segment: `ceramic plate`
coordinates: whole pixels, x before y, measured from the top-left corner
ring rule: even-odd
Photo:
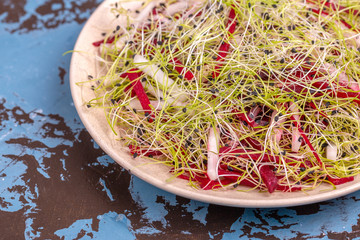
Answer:
[[[169,172],[169,168],[163,165],[148,163],[150,162],[138,158],[134,159],[126,148],[117,140],[108,126],[103,110],[95,108],[87,108],[86,102],[94,97],[93,92],[90,85],[77,83],[87,81],[88,75],[97,76],[101,73],[95,62],[95,55],[97,50],[91,43],[102,38],[101,33],[106,32],[114,28],[121,23],[121,18],[114,20],[113,14],[110,14],[110,5],[114,3],[114,0],[109,0],[102,3],[92,15],[86,23],[79,36],[74,49],[76,50],[72,57],[70,69],[70,83],[73,100],[78,113],[84,125],[93,138],[104,151],[113,158],[116,162],[136,176],[153,185],[164,190],[183,197],[200,201],[221,205],[240,207],[280,207],[301,205],[313,203],[331,199],[345,195],[360,189],[360,182],[359,178],[352,182],[338,186],[336,190],[332,190],[329,185],[324,185],[316,189],[306,193],[300,192],[289,193],[277,192],[270,194],[266,192],[251,191],[221,190],[197,190],[187,185],[187,181],[180,179],[175,179],[169,180],[172,176]],[[130,9],[140,5],[142,2],[127,2],[122,5]]]

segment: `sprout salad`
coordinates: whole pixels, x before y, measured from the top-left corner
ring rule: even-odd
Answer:
[[[120,22],[113,30],[103,32],[98,41],[92,43],[98,54],[96,61],[104,74],[89,77],[95,97],[86,103],[87,107],[104,109],[106,119],[115,136],[122,140],[134,159],[145,158],[152,162],[166,165],[173,176],[187,181],[190,186],[200,189],[237,188],[240,184],[250,190],[291,192],[311,190],[324,183],[331,187],[352,181],[360,171],[360,2],[356,0],[236,0],[149,0],[136,2],[136,7],[127,10],[120,1],[112,4],[111,12],[114,22]]]

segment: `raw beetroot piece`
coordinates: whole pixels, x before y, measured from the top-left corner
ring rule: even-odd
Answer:
[[[258,150],[263,150],[263,145],[258,141],[250,137],[248,137],[240,141],[240,143]]]
[[[341,178],[333,178],[329,176],[327,176],[327,180],[334,184],[334,185],[338,185],[353,181],[354,179],[354,177],[353,176],[349,177]]]
[[[188,180],[189,182],[190,178],[190,177],[184,174],[180,174],[182,175],[178,175],[177,178],[184,179],[184,180]]]
[[[130,90],[131,90],[132,86],[133,85],[129,85],[125,87],[124,91],[126,92]],[[137,94],[133,91],[131,91],[131,97],[135,97],[136,95]]]
[[[145,154],[145,156],[159,156],[163,154],[161,151],[155,150],[141,149],[141,148],[130,144],[129,147],[131,154],[132,154],[136,153],[140,155]]]
[[[301,127],[301,124],[292,116],[290,116],[291,120],[294,121],[295,126],[297,127],[301,135],[310,149],[317,160],[319,165],[322,166],[323,163],[322,162],[318,154],[315,150],[313,146],[308,138],[304,132]]]
[[[109,37],[106,41],[106,42],[105,41],[105,39],[97,41],[92,43],[93,46],[98,47],[102,44],[105,43],[103,42],[110,44],[113,43],[116,37],[117,36],[113,36]]]
[[[336,97],[345,99],[348,98],[356,98],[352,100],[354,102],[358,104],[359,106],[360,104],[360,93],[356,92],[343,92],[337,91],[339,92],[332,93],[332,95],[336,95]]]
[[[310,103],[309,101],[309,106],[315,110],[317,110],[321,116],[326,117],[324,118],[329,118],[325,113],[318,109],[318,108],[315,104],[315,103],[311,101]]]
[[[237,113],[236,114],[235,116],[240,120],[244,121],[249,125],[252,127],[256,127],[260,125],[256,123],[254,118],[251,118],[249,115],[251,114],[247,114],[240,112],[239,111],[234,109],[233,112],[233,113]]]
[[[186,69],[184,71],[184,69],[183,65],[181,61],[175,57],[173,59],[175,63],[175,69],[180,75],[183,71],[185,73],[184,76],[185,79],[190,81],[194,79],[194,76],[191,71],[190,71]]]
[[[151,113],[150,101],[141,83],[139,74],[137,69],[132,69],[126,73],[127,77],[130,79],[133,90],[138,98],[142,106],[145,111],[145,115],[146,114],[150,115]],[[149,118],[149,121],[153,122],[152,118]]]
[[[260,167],[260,175],[263,181],[267,187],[269,193],[271,193],[275,191],[277,189],[278,185],[278,180],[270,166],[266,165],[264,165]]]
[[[236,26],[236,19],[235,21],[236,16],[235,11],[232,7],[229,13],[229,15],[227,24],[228,30],[228,35],[233,34],[235,30]],[[230,45],[229,43],[223,42],[220,46],[218,56],[216,60],[216,61],[220,62],[224,61],[225,57],[227,56]],[[219,64],[215,66],[215,69],[213,73],[213,78],[215,78],[219,76],[220,74],[220,72],[218,71],[222,66],[223,65],[219,63]]]

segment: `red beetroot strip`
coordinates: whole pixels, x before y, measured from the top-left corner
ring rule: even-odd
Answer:
[[[349,177],[341,178],[333,178],[329,176],[327,176],[327,180],[335,185],[338,185],[353,181],[354,179],[354,177],[353,176]]]
[[[324,11],[321,11],[317,9],[311,9],[312,11],[313,12],[320,15],[321,14],[325,15],[326,16],[330,15],[330,14]],[[340,22],[345,25],[348,29],[352,29],[352,26],[345,21],[340,19]]]
[[[353,92],[353,90],[348,88],[350,87],[343,85],[340,86],[350,91],[345,92],[338,89],[338,91],[334,90],[331,88],[329,88],[329,84],[323,80],[319,81],[313,81],[317,78],[310,76],[316,76],[316,72],[315,71],[306,73],[306,77],[301,71],[297,71],[293,74],[297,77],[302,78],[304,77],[306,81],[310,81],[312,86],[319,89],[323,90],[322,92],[318,92],[313,95],[317,97],[319,96],[323,96],[325,92],[327,92],[331,94],[331,96],[340,98],[344,99],[353,98],[353,100],[352,101],[360,105],[360,93],[358,92]],[[283,81],[286,85],[286,90],[291,90],[301,94],[306,94],[308,91],[308,89],[302,86],[298,85],[296,85],[297,81],[295,78],[290,77]],[[289,84],[287,81],[294,82]],[[307,71],[307,69],[303,68],[304,71]]]
[[[304,132],[301,127],[301,124],[295,119],[293,115],[290,116],[290,117],[293,122],[298,129],[298,130],[308,146],[317,160],[318,164],[322,167],[323,164],[318,154],[315,150],[313,146],[308,138]]]
[[[180,75],[183,71],[185,73],[184,76],[185,79],[190,81],[194,79],[194,76],[192,72],[186,69],[185,68],[180,60],[175,57],[173,57],[173,59],[175,63],[175,69]]]
[[[105,39],[97,41],[92,43],[93,46],[98,47],[102,44],[104,43],[104,42],[110,44],[114,42],[114,41],[117,36],[113,36],[109,37],[107,40],[106,38],[106,42],[105,41]]]
[[[236,18],[235,10],[232,8],[231,7],[227,24],[228,30],[228,35],[233,34],[235,30],[236,26],[236,22],[235,18]],[[230,44],[225,42],[223,42],[220,46],[219,51],[219,55],[216,60],[216,61],[221,62],[219,61],[223,62],[228,53],[230,46]],[[213,73],[213,78],[215,78],[219,76],[220,74],[220,72],[218,71],[222,66],[223,65],[219,63],[219,64],[215,66],[215,69]]]
[[[140,76],[138,70],[134,68],[130,70],[126,73],[125,74],[129,79],[131,82],[132,87],[132,91],[134,91],[139,100],[141,104],[143,109],[145,110],[145,114],[146,114],[150,115],[151,113],[150,101],[142,85],[140,80]],[[150,117],[149,122],[152,122],[152,120]]]
[[[269,193],[270,193],[274,192],[277,189],[278,185],[278,180],[275,175],[273,170],[271,169],[269,165],[262,165],[264,166],[260,166],[259,171],[260,171],[260,175],[263,181],[267,187]]]

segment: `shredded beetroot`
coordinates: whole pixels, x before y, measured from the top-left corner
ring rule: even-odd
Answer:
[[[349,177],[341,178],[333,178],[329,176],[327,176],[327,180],[334,184],[334,185],[338,185],[353,181],[354,179],[354,177],[353,176]]]
[[[194,79],[194,76],[192,72],[188,70],[186,70],[183,66],[182,62],[180,60],[175,57],[173,59],[175,63],[175,69],[178,73],[182,73],[184,70],[184,77],[185,79],[190,81]]]
[[[323,163],[322,162],[318,154],[315,150],[313,146],[308,138],[304,132],[301,127],[301,124],[293,117],[295,116],[292,116],[290,117],[293,122],[298,129],[301,135],[305,141],[306,143],[309,147],[311,151],[317,160],[319,165],[322,166]]]
[[[125,87],[124,91],[127,92],[130,90],[131,90],[132,86],[133,85],[129,85]],[[135,91],[131,91],[131,97],[135,97],[136,95]]]
[[[255,127],[256,127],[260,125],[255,122],[255,118],[253,118],[249,115],[251,114],[246,114],[234,109],[233,112],[233,113],[237,113],[236,114],[235,116],[240,120],[244,121],[250,126],[254,128]]]
[[[319,109],[315,104],[315,103],[311,101],[312,102],[309,102],[310,107],[318,111],[320,115],[326,118],[329,118],[325,113],[320,110]]]
[[[260,174],[263,181],[267,187],[269,193],[271,193],[275,191],[277,189],[278,185],[278,180],[274,173],[274,172],[270,166],[268,165],[262,165],[264,166],[260,166]]]
[[[104,42],[110,44],[113,43],[116,37],[117,36],[113,36],[109,37],[107,40],[106,38],[106,42],[105,41],[105,39],[97,41],[92,43],[93,46],[98,47],[102,44],[104,43]]]
[[[228,30],[228,35],[230,35],[234,33],[236,26],[236,22],[235,18],[236,18],[235,10],[232,8],[231,7],[227,24]],[[220,62],[224,61],[225,57],[227,56],[230,45],[229,43],[223,42],[220,46],[219,52],[216,61]],[[213,78],[215,78],[219,76],[220,74],[220,72],[218,71],[222,66],[223,65],[219,63],[219,64],[215,66],[215,69],[213,73]]]
[[[142,85],[140,80],[140,76],[137,69],[132,69],[126,73],[126,76],[130,79],[132,87],[132,89],[135,93],[139,100],[146,114],[150,115],[151,113],[150,101]],[[149,121],[153,122],[152,118],[149,118]]]

